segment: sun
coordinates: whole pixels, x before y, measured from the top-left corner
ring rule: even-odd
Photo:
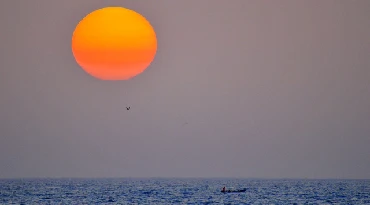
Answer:
[[[156,34],[150,23],[140,14],[132,10],[120,7],[106,7],[92,12],[86,16],[79,22],[74,31],[72,37],[72,52],[76,61],[87,73],[96,78],[103,80],[128,80],[142,73],[153,61],[157,50],[157,43]]]

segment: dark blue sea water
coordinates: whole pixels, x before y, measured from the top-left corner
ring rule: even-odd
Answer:
[[[6,179],[0,180],[0,204],[347,204],[370,204],[370,180],[290,180],[224,179],[156,179],[151,179]],[[243,188],[247,188],[247,192],[243,193],[220,193],[223,186],[236,189]]]

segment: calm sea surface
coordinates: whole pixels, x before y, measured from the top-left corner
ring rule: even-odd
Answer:
[[[370,204],[370,180],[268,180],[246,179],[156,179],[151,179],[11,179],[0,179],[0,204],[347,204]],[[248,192],[242,193],[228,193],[226,194],[219,192],[223,186],[237,189],[242,188],[246,188]]]

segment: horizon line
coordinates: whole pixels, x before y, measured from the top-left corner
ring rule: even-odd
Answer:
[[[187,176],[183,177],[179,176],[176,177],[172,176],[167,177],[161,176],[155,176],[147,177],[149,176],[144,177],[132,176],[129,176],[125,177],[0,177],[0,180],[14,180],[41,179],[241,179],[246,180],[244,179],[251,180],[370,180],[370,178],[347,178],[327,177],[323,178],[317,177],[319,178],[303,177],[195,177]]]

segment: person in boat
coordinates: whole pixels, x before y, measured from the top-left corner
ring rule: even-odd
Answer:
[[[225,192],[226,190],[226,188],[224,186],[222,189],[222,192]]]

